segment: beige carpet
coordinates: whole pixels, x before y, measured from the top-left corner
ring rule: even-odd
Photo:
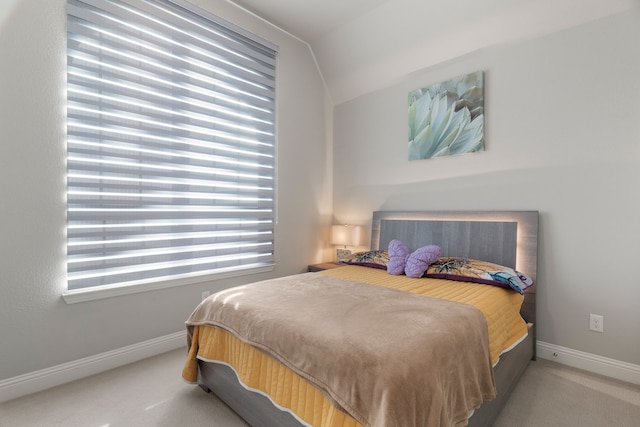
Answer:
[[[200,426],[223,427],[247,426],[227,406],[197,386],[185,382],[180,376],[187,349],[173,351],[139,362],[8,402],[0,404],[0,427],[192,427]]]
[[[532,363],[523,376],[496,423],[494,427],[610,427],[640,427],[640,386],[622,382],[568,367],[541,359]]]
[[[146,426],[173,427],[198,427],[202,426],[225,427],[247,426],[234,413],[212,395],[204,393],[199,387],[184,382],[180,376],[185,350],[177,350],[101,374],[8,402],[0,405],[0,427],[7,427],[137,427]],[[531,364],[495,426],[504,427],[578,426],[583,427],[640,427],[640,387],[579,371],[546,361],[540,360]]]

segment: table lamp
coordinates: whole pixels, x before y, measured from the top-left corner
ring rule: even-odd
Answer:
[[[364,227],[352,225],[333,225],[331,235],[331,245],[342,246],[344,248],[337,248],[337,256],[338,260],[342,259],[347,255],[351,254],[351,250],[347,250],[347,246],[357,246],[361,245],[362,229]]]

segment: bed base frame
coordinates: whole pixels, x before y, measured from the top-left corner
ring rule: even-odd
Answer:
[[[201,388],[207,392],[212,392],[239,415],[246,422],[252,426],[279,427],[299,427],[303,424],[290,413],[279,409],[263,394],[249,390],[243,387],[233,369],[226,365],[213,362],[206,362],[198,360],[200,373],[198,382]],[[494,369],[496,386],[499,391],[495,399],[490,401],[484,402],[482,406],[474,411],[473,415],[469,420],[468,427],[487,427],[493,425],[516,385],[528,366],[533,357],[533,337],[530,335],[516,347],[501,357],[500,361]]]
[[[439,244],[442,248],[442,256],[463,256],[482,259],[515,268],[536,280],[537,256],[538,211],[480,211],[399,212],[374,212],[372,226],[372,250],[387,246],[390,238],[400,238],[412,250],[422,244]],[[205,391],[214,393],[251,426],[272,427],[299,427],[304,424],[289,412],[279,409],[262,393],[246,389],[239,381],[235,371],[227,365],[199,360],[199,384]],[[520,312],[530,328],[528,336],[514,348],[501,356],[494,370],[498,394],[494,400],[486,402],[472,414],[468,425],[472,427],[487,427],[493,424],[531,360],[535,360],[535,285],[525,291],[525,300]],[[500,242],[495,244],[496,237]]]

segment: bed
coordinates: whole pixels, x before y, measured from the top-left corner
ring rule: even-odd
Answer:
[[[242,324],[257,325],[270,322],[271,313],[258,312],[256,319],[241,318],[235,327],[202,317],[221,312],[220,308],[196,308],[200,316],[188,324],[189,352],[183,372],[185,380],[195,381],[206,391],[213,392],[249,424],[255,426],[293,426],[310,425],[352,427],[382,425],[424,425],[427,419],[429,425],[455,425],[488,426],[495,420],[530,361],[535,359],[535,286],[526,287],[522,294],[511,289],[443,279],[411,278],[390,275],[383,269],[357,263],[317,273],[307,273],[286,278],[285,283],[268,281],[231,289],[210,298],[230,307],[241,294],[253,295],[258,305],[279,306],[281,297],[270,300],[271,296],[304,282],[304,293],[310,287],[321,293],[310,297],[301,293],[298,297],[318,301],[335,292],[340,301],[352,299],[383,300],[382,305],[367,308],[366,325],[380,332],[367,346],[385,342],[385,329],[398,330],[385,315],[397,316],[396,306],[405,313],[402,322],[408,323],[408,313],[457,313],[458,306],[464,308],[459,321],[446,320],[448,324],[460,323],[469,336],[461,337],[465,350],[455,354],[474,354],[473,359],[483,360],[483,369],[465,365],[466,361],[456,359],[456,368],[448,370],[464,379],[489,367],[491,378],[482,372],[469,389],[460,391],[447,384],[437,386],[455,394],[439,400],[457,401],[467,399],[467,411],[462,419],[459,407],[429,410],[446,414],[430,414],[406,415],[419,405],[410,401],[414,395],[422,399],[436,393],[428,387],[411,388],[406,377],[416,378],[429,369],[407,370],[404,362],[391,364],[404,367],[388,373],[369,368],[375,375],[372,379],[361,373],[350,376],[355,368],[342,362],[311,367],[316,370],[308,374],[306,358],[317,354],[324,362],[334,360],[333,355],[327,356],[314,333],[287,332],[285,325],[304,322],[282,320],[282,334],[265,332],[256,327],[243,328]],[[517,270],[536,283],[538,215],[535,211],[382,211],[372,214],[371,252],[379,252],[388,248],[392,241],[400,241],[412,252],[426,245],[438,245],[440,258],[457,257],[486,261]],[[318,333],[324,339],[342,339],[334,342],[352,343],[352,335],[372,335],[356,328],[362,321],[349,321],[321,329],[341,329],[338,338],[326,333]],[[431,304],[435,298],[417,298],[412,288],[451,292],[453,282],[457,294],[452,301],[441,301],[445,306],[413,307],[414,304]],[[509,328],[494,324],[493,318],[506,317],[492,314],[493,307],[502,296],[510,301],[503,311],[516,310],[517,321],[507,318]],[[291,338],[284,337],[285,344],[261,343],[251,333],[271,341],[271,335],[280,335],[291,333]],[[418,353],[412,350],[384,354],[385,361]],[[402,336],[402,345],[408,345],[407,349],[426,348],[422,343]],[[487,324],[475,330],[477,320],[462,320],[463,315],[472,317],[482,313]],[[349,363],[373,366],[365,352]],[[251,300],[243,300],[227,315],[240,316],[238,307],[251,306]],[[303,369],[294,356],[282,352],[303,350]],[[325,323],[309,314],[316,313],[315,306],[303,316],[311,323]],[[410,317],[419,326],[434,320]],[[300,307],[302,299],[296,300],[292,290],[291,305]],[[354,403],[344,396],[357,395],[361,402]],[[338,318],[342,313],[327,311],[325,316]],[[488,330],[486,343],[479,338],[482,330]],[[400,409],[394,416],[392,404],[394,398]],[[322,306],[319,310],[338,310],[335,303],[329,308]],[[503,341],[499,346],[493,345],[496,335]],[[482,302],[468,302],[463,298],[479,298]],[[432,352],[435,359],[452,359]],[[379,384],[394,384],[381,391]],[[451,382],[464,382],[451,374]],[[486,353],[473,352],[484,345]],[[489,381],[494,387],[493,395],[487,388]],[[362,387],[354,389],[353,383],[362,383]],[[346,308],[351,316],[354,304]],[[371,402],[379,397],[386,403]],[[363,347],[357,341],[353,348]],[[336,353],[335,360],[344,360]],[[339,296],[344,288],[348,294]]]

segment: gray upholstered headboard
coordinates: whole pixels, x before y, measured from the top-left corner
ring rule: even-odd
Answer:
[[[536,281],[537,263],[538,211],[379,211],[373,213],[371,249],[386,249],[390,241],[394,239],[400,240],[412,250],[422,246],[431,244],[441,246],[441,256],[459,256],[482,260],[511,267],[527,275]],[[521,311],[525,320],[535,324],[535,286],[526,290],[524,303]]]

